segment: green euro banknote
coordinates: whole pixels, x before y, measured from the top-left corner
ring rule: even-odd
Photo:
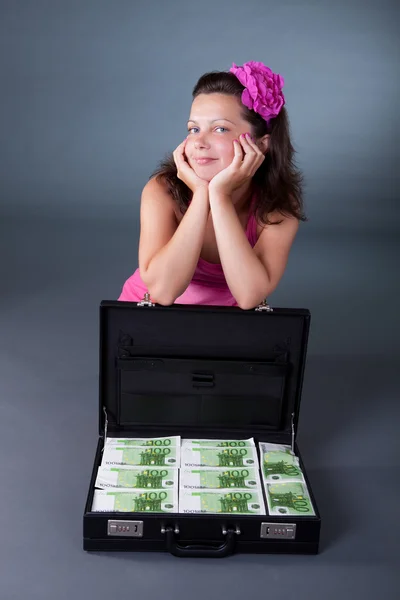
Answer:
[[[138,512],[161,513],[178,512],[178,496],[177,489],[163,490],[136,490],[128,489],[124,490],[118,489],[110,489],[106,490],[95,490],[92,508],[92,512]]]
[[[225,440],[217,439],[213,440],[207,439],[208,440],[198,439],[182,439],[182,447],[212,447],[216,448],[223,447],[250,447],[255,446],[254,440],[255,439],[251,438],[246,440]]]
[[[181,444],[181,440],[180,436],[173,436],[169,437],[147,438],[120,438],[106,437],[106,444],[122,446],[133,446],[137,447],[148,446],[152,446],[156,447],[159,446],[163,447],[180,446]]]
[[[179,468],[180,464],[180,447],[175,446],[167,447],[160,446],[142,447],[123,447],[105,444],[101,466],[121,465],[142,466],[157,467],[166,466]]]
[[[178,469],[174,468],[165,468],[159,467],[153,468],[149,468],[126,466],[105,466],[99,467],[95,484],[95,487],[100,489],[115,488],[123,488],[154,489],[171,488],[178,483]]]
[[[182,468],[201,467],[224,467],[222,468],[253,466],[258,468],[258,461],[256,447],[240,448],[204,448],[182,447]]]
[[[287,515],[290,516],[314,516],[315,514],[309,494],[306,485],[301,482],[287,482],[283,483],[266,483],[266,493],[269,511],[270,516],[276,515],[281,516]]]
[[[292,451],[291,446],[282,444],[277,444],[266,442],[260,442],[259,445],[261,455],[271,452],[279,452],[287,454],[294,456],[294,454]]]
[[[251,467],[245,468],[231,469],[202,468],[196,469],[181,469],[180,476],[180,490],[203,489],[261,489],[261,483],[257,469]]]
[[[285,481],[290,481],[295,480],[304,482],[304,478],[300,466],[299,458],[289,452],[288,453],[283,445],[278,449],[268,449],[272,445],[260,444],[261,456],[261,468],[264,482]]]
[[[211,513],[216,514],[221,513],[232,514],[266,514],[262,493],[261,491],[214,491],[210,490],[190,491],[180,490],[179,501],[179,513]]]

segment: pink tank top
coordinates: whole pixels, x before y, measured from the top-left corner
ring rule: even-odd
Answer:
[[[231,293],[227,284],[221,264],[217,264],[206,261],[200,257],[193,276],[192,280],[184,293],[175,300],[175,304],[192,304],[230,306],[237,306],[237,302]],[[128,278],[124,285],[120,296],[117,300],[122,301],[138,302],[141,301],[148,290],[141,278],[138,268],[132,276]],[[251,246],[254,247],[257,241],[257,222],[251,211],[247,224],[246,231],[246,236]]]

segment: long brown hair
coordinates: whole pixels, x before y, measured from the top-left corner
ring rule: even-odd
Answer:
[[[267,134],[270,135],[269,146],[265,159],[254,175],[252,182],[257,199],[254,206],[254,213],[258,221],[263,224],[277,224],[282,221],[269,222],[268,215],[275,210],[283,215],[293,216],[302,221],[308,220],[303,211],[302,191],[303,187],[303,174],[295,167],[294,160],[295,151],[290,138],[289,119],[284,105],[278,115],[268,123],[259,115],[242,104],[242,116],[251,125],[252,135],[256,138],[260,138]],[[202,75],[196,84],[192,92],[193,100],[200,94],[220,93],[241,98],[244,87],[233,73],[227,72],[214,71]],[[192,196],[191,190],[177,176],[177,169],[171,152],[159,164],[151,176],[164,181],[167,185],[169,192],[176,201],[182,213],[184,213]]]

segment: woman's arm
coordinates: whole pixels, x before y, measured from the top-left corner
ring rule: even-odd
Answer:
[[[210,204],[218,250],[227,283],[233,296],[242,309],[250,309],[255,307],[275,289],[285,270],[291,246],[295,237],[299,224],[297,219],[278,216],[283,219],[282,224],[267,226],[261,233],[254,249],[250,245],[238,217],[230,196],[210,190]]]
[[[141,278],[148,288],[152,300],[160,304],[167,305],[173,304],[177,297],[183,293],[192,279],[199,257],[203,243],[205,230],[209,213],[209,201],[207,187],[197,189],[193,194],[192,200],[181,222],[177,221],[175,213],[175,202],[163,184],[152,179],[146,185],[142,192],[140,217],[141,225],[139,247],[139,266]]]

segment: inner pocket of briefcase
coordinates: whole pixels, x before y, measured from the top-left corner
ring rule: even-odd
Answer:
[[[117,420],[121,427],[127,426],[154,424],[197,427],[201,426],[245,428],[251,425],[271,429],[277,429],[281,426],[282,413],[285,403],[285,385],[289,365],[271,362],[218,361],[185,359],[154,359],[154,369],[141,368],[139,360],[124,361],[119,364]]]

